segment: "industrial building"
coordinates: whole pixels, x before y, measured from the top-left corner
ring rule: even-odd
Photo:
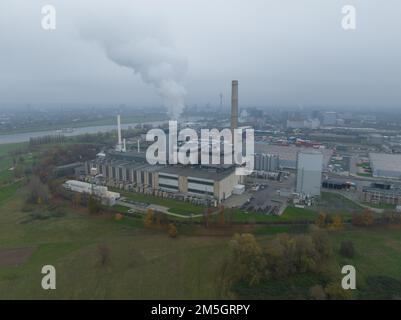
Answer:
[[[72,176],[77,176],[85,174],[84,166],[84,162],[75,162],[77,163],[73,163],[65,165],[58,166],[53,169],[53,173],[55,177]]]
[[[235,167],[232,165],[210,165],[206,166],[198,165],[151,165],[145,162],[143,155],[135,152],[128,152],[118,154],[111,152],[106,155],[86,163],[86,171],[87,175],[95,175],[98,181],[108,186],[158,196],[180,198],[180,199],[195,198],[206,204],[216,205],[231,196],[236,185],[241,184],[241,176],[235,175]]]
[[[382,184],[374,183],[368,187],[363,187],[362,192],[362,201],[374,204],[384,204],[401,205],[401,186],[395,186],[388,184]]]
[[[111,206],[115,204],[116,200],[120,198],[120,193],[108,191],[108,188],[105,186],[93,185],[95,184],[74,180],[67,180],[63,185],[65,189],[70,191],[92,195],[96,197],[100,200],[102,204]]]
[[[355,188],[356,187],[355,183],[352,182],[333,179],[327,179],[322,182],[322,186],[323,188],[340,190],[345,189]]]
[[[271,172],[275,172],[279,170],[279,156],[277,155],[272,154],[256,153],[254,156],[254,170],[259,171]]]
[[[320,196],[322,181],[323,154],[318,151],[312,150],[310,151],[302,151],[298,153],[297,158],[297,165],[296,192],[303,195],[312,196]]]
[[[401,178],[401,154],[396,154],[374,153],[369,153],[370,167],[371,165],[372,173],[373,177],[388,178]]]
[[[289,169],[296,170],[297,166],[297,156],[298,152],[303,151],[308,152],[308,150],[314,150],[316,149],[302,147],[290,146],[282,146],[269,144],[265,142],[259,142],[255,141],[255,153],[262,153],[276,155],[279,157],[279,169]],[[326,169],[328,165],[333,152],[331,149],[323,148],[325,149],[317,149],[323,156],[323,169]]]

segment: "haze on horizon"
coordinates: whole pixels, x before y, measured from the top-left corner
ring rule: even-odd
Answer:
[[[1,0],[0,5],[0,107],[9,104],[89,103],[143,105],[161,105],[166,95],[164,85],[160,85],[160,78],[166,76],[180,84],[172,89],[185,96],[185,105],[218,105],[220,91],[224,96],[224,104],[229,105],[231,79],[239,79],[240,105],[353,105],[371,107],[401,107],[401,44],[399,40],[401,3],[396,0],[381,1],[377,0],[325,0],[253,0],[249,1],[231,0],[206,1],[202,0],[127,0],[109,1],[89,0],[83,1]],[[348,3],[357,8],[357,30],[345,32],[341,27],[341,7]],[[57,30],[47,32],[41,28],[41,6],[53,4],[57,11]],[[123,52],[127,41],[136,48],[137,43],[149,43],[147,39],[157,39],[157,45],[151,42],[152,53],[148,56],[145,51],[135,56]],[[158,70],[154,78],[153,68],[137,60],[147,58],[153,63],[166,59],[174,68]],[[132,71],[139,66],[144,74]]]

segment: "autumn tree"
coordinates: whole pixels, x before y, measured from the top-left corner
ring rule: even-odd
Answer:
[[[372,211],[368,209],[366,209],[360,214],[354,214],[352,218],[352,224],[356,226],[362,226],[366,227],[370,226],[374,224],[374,217]]]
[[[36,175],[32,176],[28,184],[28,188],[30,192],[30,196],[29,200],[33,203],[41,204],[45,204],[49,202],[51,195],[48,187],[43,183],[41,181]]]
[[[116,213],[114,219],[116,220],[114,221],[119,221],[123,220],[124,216],[124,215],[120,213]]]
[[[328,284],[325,288],[325,292],[327,296],[328,299],[333,300],[347,300],[351,298],[352,297],[351,292],[351,290],[344,290],[339,283],[335,282]]]
[[[343,227],[342,217],[339,215],[335,215],[332,220],[332,221],[329,226],[329,229],[332,230],[339,230],[343,229],[344,225]]]
[[[153,224],[154,214],[153,209],[149,208],[148,208],[145,215],[144,221],[144,225],[147,227],[151,227]]]
[[[310,234],[291,236],[287,234],[279,234],[266,245],[266,256],[267,268],[273,277],[283,277],[298,273],[313,272],[317,271],[321,264],[330,253],[329,245],[325,237],[318,233],[314,234]]]
[[[368,209],[365,209],[362,214],[362,220],[364,225],[366,226],[370,226],[374,224],[374,217],[372,211]]]
[[[314,271],[318,262],[316,250],[315,245],[312,239],[309,235],[299,235],[295,237],[295,246],[294,261],[295,267],[298,272],[302,273],[310,271]]]
[[[320,228],[325,228],[326,224],[326,214],[324,212],[320,212],[315,222],[315,225]]]
[[[176,224],[170,223],[168,226],[167,230],[170,237],[172,238],[176,238],[178,235],[178,231],[175,225]]]
[[[316,249],[317,259],[321,261],[323,261],[332,256],[333,252],[332,247],[329,236],[326,230],[322,230],[313,226],[310,229],[310,235],[314,244]]]
[[[232,260],[230,264],[233,268],[232,273],[233,280],[245,280],[251,285],[258,283],[265,273],[265,269],[266,263],[260,246],[253,235],[248,233],[242,234],[235,234],[230,243],[231,256]]]

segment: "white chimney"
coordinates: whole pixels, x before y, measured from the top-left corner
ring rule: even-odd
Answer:
[[[117,115],[117,123],[118,129],[117,127],[118,135],[118,145],[120,146],[122,145],[121,130],[121,124],[120,115]]]
[[[121,119],[120,115],[117,115],[117,126],[118,140],[117,144],[115,148],[116,151],[121,152],[126,152],[126,147],[125,138],[123,142],[122,140],[121,127]]]

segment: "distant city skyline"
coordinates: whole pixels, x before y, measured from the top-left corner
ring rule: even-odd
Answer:
[[[174,104],[178,95],[183,96],[185,105],[204,105],[219,106],[222,92],[224,106],[229,106],[231,80],[239,79],[239,106],[287,106],[331,109],[337,107],[354,106],[370,108],[401,108],[401,46],[397,40],[401,26],[398,14],[401,4],[394,0],[387,1],[385,6],[377,0],[339,2],[335,0],[324,1],[308,0],[295,2],[290,0],[216,1],[208,3],[198,0],[185,1],[171,0],[168,5],[163,0],[109,1],[44,1],[3,0],[0,5],[0,105],[50,105],[89,104],[149,106],[161,106],[168,98]],[[345,32],[341,27],[341,7],[346,4],[354,4],[357,10],[357,30]],[[41,28],[41,7],[46,4],[54,5],[57,11],[57,29],[47,32]],[[179,85],[170,86],[172,80]],[[158,68],[155,75],[154,66]]]

